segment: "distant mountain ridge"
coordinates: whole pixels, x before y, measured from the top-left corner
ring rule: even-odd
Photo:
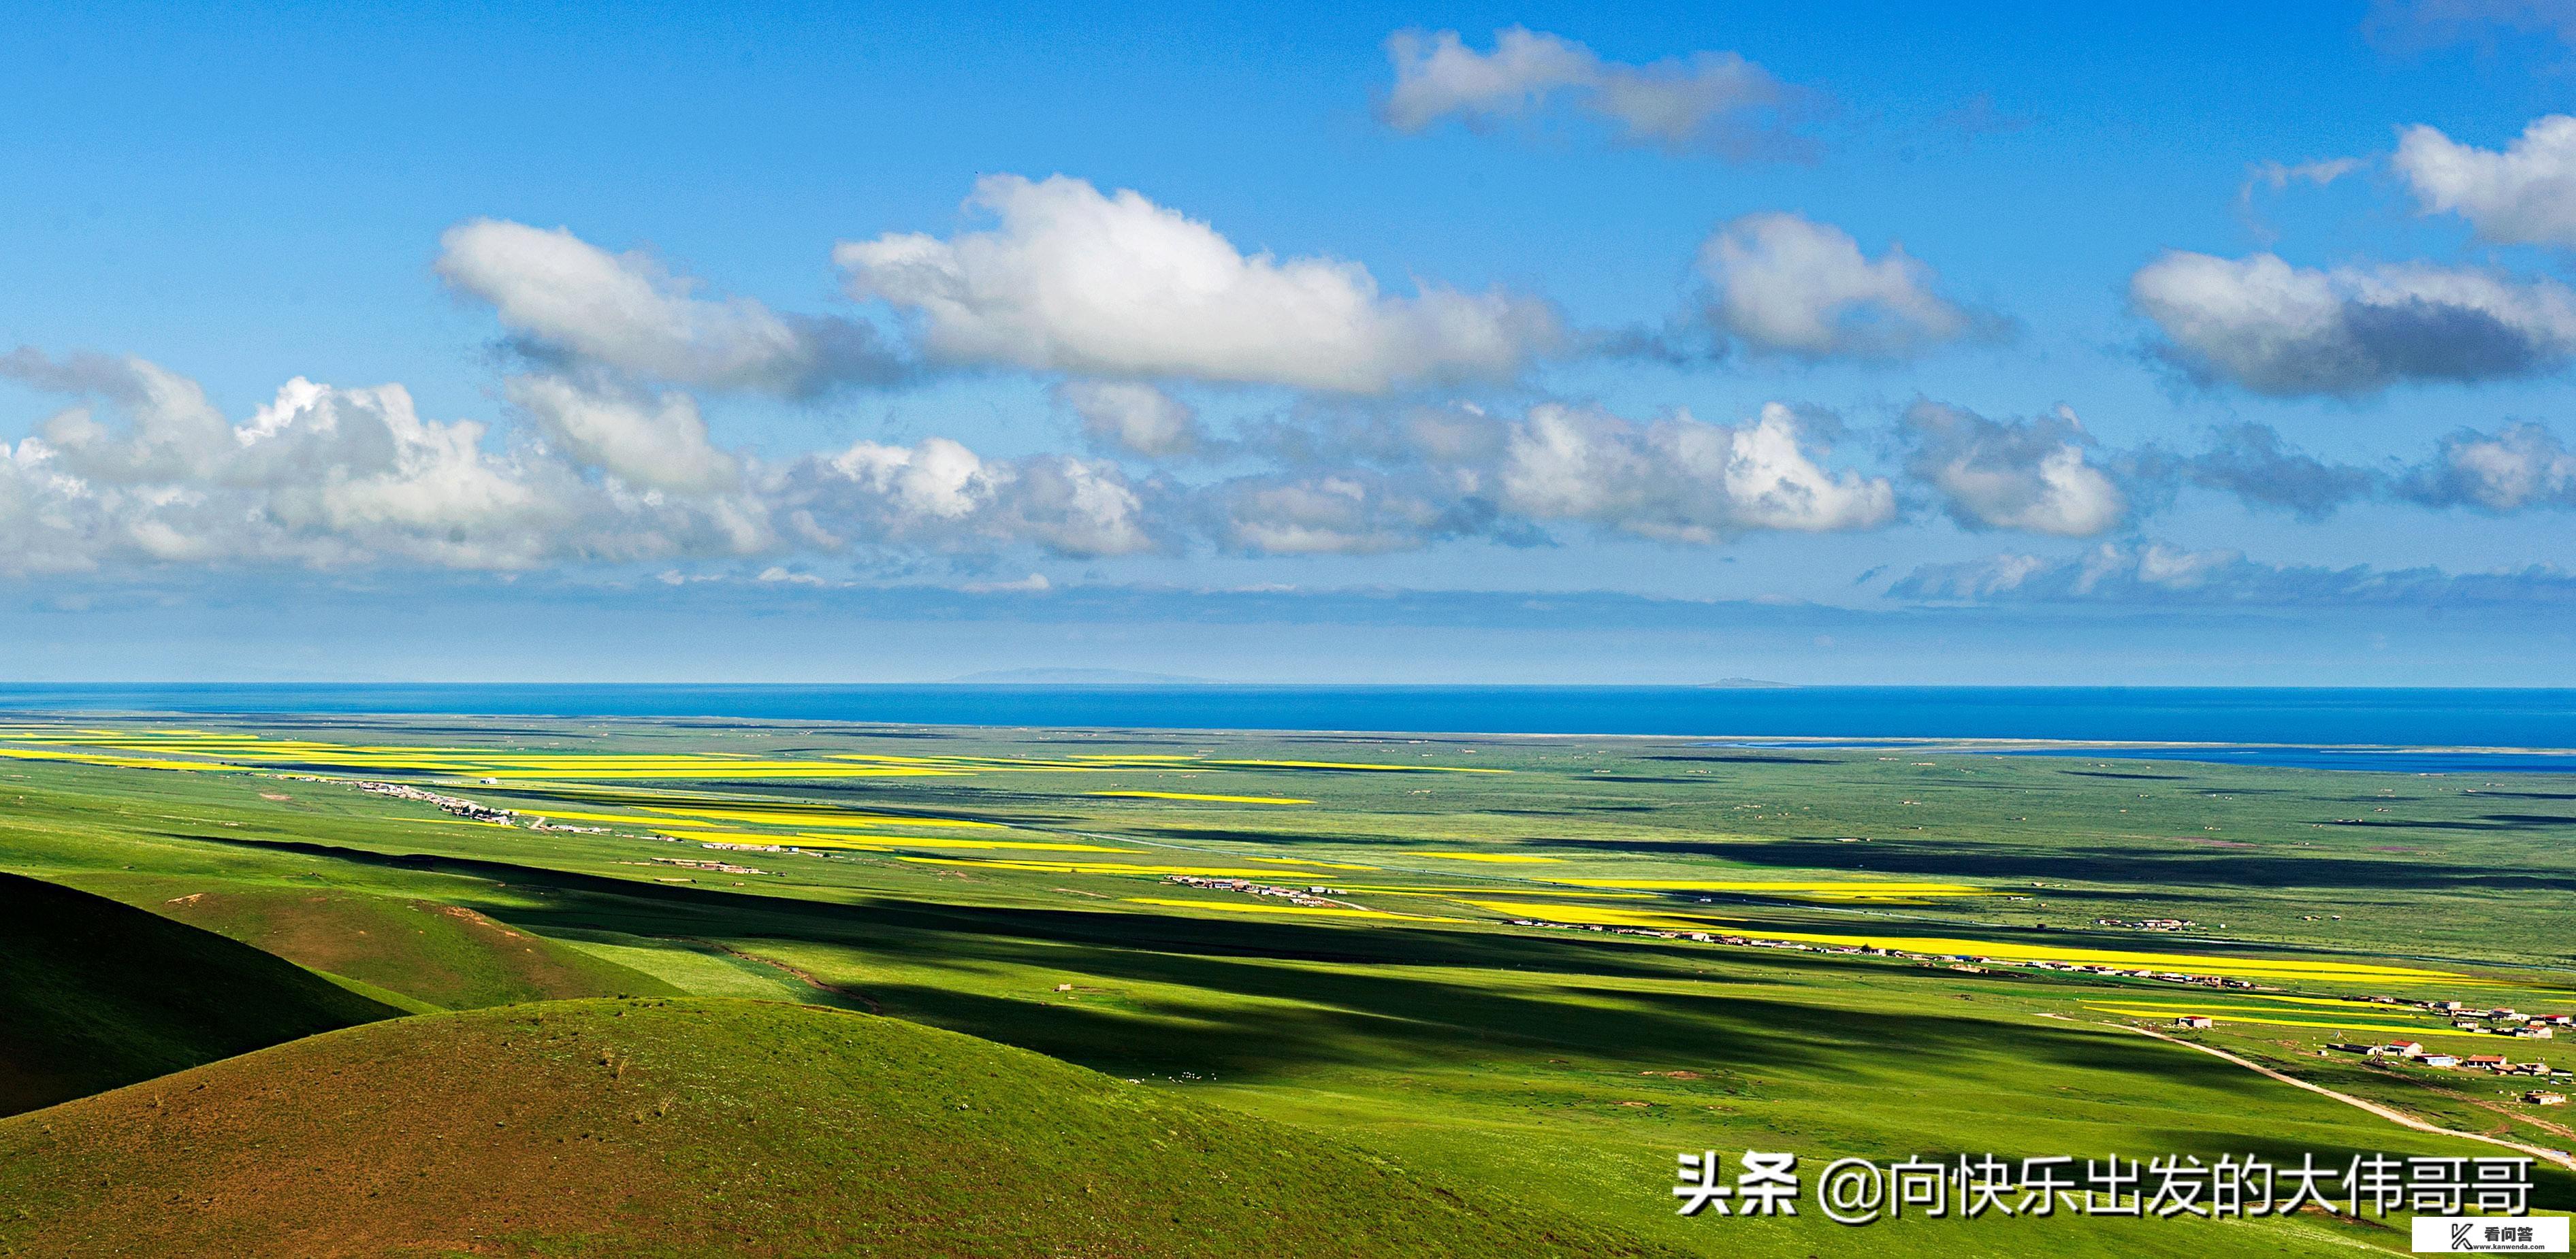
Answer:
[[[1216,685],[1220,680],[1199,677],[1105,668],[1022,668],[978,672],[949,679],[949,684],[1099,685]]]

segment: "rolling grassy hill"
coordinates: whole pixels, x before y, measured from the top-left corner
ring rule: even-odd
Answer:
[[[0,1115],[23,1111],[316,1033],[392,1016],[399,1011],[338,987],[318,975],[234,941],[87,893],[35,879],[0,872],[0,1077]]]
[[[697,1254],[930,1256],[1662,1254],[1612,1234],[1545,1221],[1504,1203],[1467,1201],[1390,1163],[1286,1126],[1183,1101],[1031,1053],[908,1023],[807,1006],[697,999],[562,1002],[397,1020],[320,1036],[0,1122],[0,1254]]]
[[[650,976],[517,929],[468,908],[411,897],[393,897],[331,889],[243,886],[203,880],[150,880],[156,912],[254,946],[310,968],[354,979],[442,1008],[463,1009],[530,1001],[610,996],[677,996],[681,991]],[[192,890],[165,896],[158,894],[184,885]]]

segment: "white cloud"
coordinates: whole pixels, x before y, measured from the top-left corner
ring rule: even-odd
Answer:
[[[2409,184],[2425,213],[2457,213],[2469,221],[2482,239],[2499,243],[2576,245],[2576,117],[2549,115],[2535,120],[2501,152],[2455,143],[2434,127],[2417,125],[2403,129],[2392,166]]]
[[[140,360],[76,359],[61,363],[25,354],[0,359],[0,372],[43,389],[75,389],[85,399],[0,453],[0,573],[149,565],[443,568],[507,571],[694,559],[759,564],[802,575],[797,557],[879,547],[896,563],[926,555],[996,556],[1026,546],[1069,557],[1125,554],[1161,546],[1152,521],[1161,483],[1131,484],[1114,464],[1051,453],[991,460],[945,437],[905,446],[866,442],[772,467],[714,451],[687,396],[632,397],[582,379],[514,377],[509,392],[535,429],[497,434],[480,422],[424,420],[400,385],[350,390],[297,379],[239,424],[217,414],[194,383]]]
[[[2534,507],[2576,507],[2576,456],[2551,431],[2535,423],[2509,425],[2493,435],[2464,430],[2445,439],[2436,458],[2405,476],[2399,491],[2410,500],[2432,506],[2470,506],[2499,514]]]
[[[1280,555],[1373,554],[1415,549],[1437,539],[1481,532],[1492,512],[1489,506],[1481,512],[1412,491],[1389,477],[1353,470],[1297,478],[1259,477],[1232,482],[1221,490],[1226,540],[1234,549]]]
[[[1020,579],[1008,581],[963,582],[958,588],[963,591],[976,594],[1007,593],[1042,594],[1054,589],[1054,583],[1042,573],[1033,572]]]
[[[1164,390],[1141,382],[1101,381],[1068,381],[1055,386],[1053,396],[1080,418],[1086,436],[1095,448],[1158,458],[1186,456],[1201,450],[1207,440],[1194,410]]]
[[[1255,431],[1240,448],[1291,470],[1240,477],[1200,492],[1202,519],[1233,548],[1266,553],[1379,553],[1469,536],[1513,546],[1544,543],[1548,526],[1573,523],[1684,545],[1713,545],[1759,531],[1835,531],[1877,527],[1895,515],[1894,489],[1889,480],[1822,467],[1811,424],[1790,407],[1773,403],[1740,427],[1703,423],[1683,413],[1639,424],[1594,407],[1541,404],[1519,418],[1492,417],[1473,407],[1417,408],[1306,434]]]
[[[697,295],[695,282],[671,274],[645,253],[610,254],[561,228],[546,230],[503,220],[475,218],[443,233],[437,271],[454,288],[491,304],[504,325],[524,337],[543,357],[567,357],[654,379],[695,385],[809,395],[841,382],[890,382],[904,370],[866,325],[844,320],[780,314],[749,298],[713,299]]]
[[[2278,191],[2297,181],[2323,188],[2362,168],[2365,164],[2358,158],[2343,157],[2290,164],[2269,160],[2249,165],[2245,182],[2240,189],[2240,200],[2250,197],[2253,189],[2259,186]]]
[[[1698,265],[1711,290],[1709,317],[1721,329],[1757,351],[1805,357],[1900,357],[1976,331],[1977,319],[1936,293],[1934,273],[1894,244],[1875,262],[1865,257],[1849,233],[1789,212],[1764,212],[1741,216],[1714,233],[1702,246]]]
[[[2255,392],[2279,395],[2365,393],[2408,381],[2473,381],[2555,370],[2576,353],[2576,298],[2552,279],[2519,281],[2484,270],[2416,264],[2321,269],[2296,268],[2268,252],[2235,260],[2172,251],[2132,276],[2131,299],[2165,334],[2164,356],[2200,378],[2229,380]]]
[[[1051,453],[1014,460],[988,460],[952,439],[933,437],[908,447],[861,441],[836,454],[801,459],[782,486],[782,500],[808,520],[815,535],[831,547],[859,544],[899,544],[941,551],[985,550],[1025,542],[1065,556],[1095,556],[1134,553],[1155,547],[1141,494],[1111,465]]]
[[[1297,474],[1271,473],[1242,477],[1209,488],[1201,503],[1208,530],[1230,549],[1269,555],[1376,554],[1417,549],[1442,540],[1474,537],[1516,546],[1543,540],[1543,535],[1525,523],[1507,519],[1490,497],[1474,492],[1482,471],[1452,467],[1416,468],[1394,473],[1364,467],[1342,467]]]
[[[994,227],[941,239],[917,232],[842,243],[833,251],[855,297],[885,301],[920,318],[930,351],[951,362],[1007,365],[1104,377],[1183,378],[1366,394],[1449,379],[1510,377],[1563,338],[1558,318],[1546,303],[1496,290],[1475,295],[1426,284],[1414,298],[1383,297],[1368,270],[1351,261],[1245,255],[1214,229],[1125,190],[1106,196],[1085,181],[1058,176],[1037,183],[1012,175],[981,179],[968,205],[993,216]]]
[[[102,416],[86,405],[53,415],[41,428],[47,450],[73,475],[117,481],[176,480],[222,460],[232,435],[230,426],[196,382],[143,359],[83,355],[57,364],[24,347],[0,365],[0,372],[44,391],[94,397],[111,405],[111,416]]]
[[[1684,414],[1641,425],[1598,411],[1543,404],[1512,429],[1495,481],[1502,506],[1538,521],[1580,521],[1660,540],[1706,544],[1758,530],[1831,531],[1877,527],[1894,517],[1894,490],[1886,479],[1824,470],[1802,443],[1804,428],[1794,410],[1774,402],[1751,425],[1732,427],[1702,423]]]
[[[741,482],[739,461],[709,444],[707,427],[693,398],[673,390],[648,399],[611,386],[541,374],[512,376],[505,387],[510,401],[532,416],[539,429],[582,465],[601,469],[635,486],[689,492],[713,492],[735,488]]]
[[[1676,150],[1707,149],[1735,158],[1800,155],[1808,147],[1792,132],[1788,116],[1806,95],[1734,52],[1702,52],[1640,66],[1606,61],[1581,43],[1516,26],[1497,31],[1492,52],[1480,53],[1465,46],[1457,32],[1400,31],[1385,42],[1396,79],[1380,109],[1384,121],[1402,131],[1422,131],[1453,115],[1478,126],[1530,114],[1561,94],[1579,108],[1618,125],[1623,140]]]
[[[319,524],[338,534],[363,537],[382,530],[405,540],[432,539],[451,544],[481,532],[524,546],[526,533],[559,523],[559,512],[527,469],[484,452],[485,425],[469,421],[439,423],[420,419],[407,391],[397,384],[368,389],[334,389],[297,378],[282,388],[276,400],[241,431],[242,463],[267,465],[252,483],[268,487],[270,511],[293,525]]]
[[[227,422],[193,382],[142,360],[87,359],[87,381],[58,372],[10,370],[9,374],[42,388],[75,388],[91,400],[53,417],[13,449],[4,474],[15,511],[0,529],[0,550],[17,552],[21,566],[88,568],[117,563],[281,563],[327,567],[387,561],[467,568],[522,569],[561,552],[555,543],[579,526],[578,481],[569,471],[488,451],[481,423],[425,421],[400,385],[345,390],[296,378],[242,424]]]
[[[568,563],[617,564],[657,558],[746,556],[777,545],[764,503],[740,494],[674,493],[595,479],[552,451],[470,420],[424,419],[402,385],[343,388],[296,378],[239,424],[217,413],[194,382],[142,360],[77,357],[58,364],[23,351],[0,363],[0,374],[84,399],[14,446],[0,474],[0,553],[16,554],[0,571],[183,563],[208,566],[417,567],[518,571]]]
[[[1407,131],[1420,131],[1454,114],[1474,120],[1489,120],[1522,115],[1558,89],[1593,86],[1602,74],[1601,60],[1590,49],[1561,37],[1514,26],[1497,32],[1493,52],[1480,54],[1465,47],[1457,32],[1403,31],[1389,37],[1385,46],[1397,76],[1381,111],[1389,124]]]
[[[2117,527],[2128,513],[2128,498],[2109,476],[2086,461],[2086,449],[2093,443],[2072,411],[2062,406],[2050,414],[2025,421],[1995,421],[1966,410],[1922,400],[1909,407],[1904,421],[1912,448],[1908,471],[1940,494],[1945,511],[1968,529],[1997,528],[2063,536],[2091,536]]]

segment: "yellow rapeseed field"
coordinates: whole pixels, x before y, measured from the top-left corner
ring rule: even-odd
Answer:
[[[1360,918],[1407,921],[1455,923],[1466,921],[1458,918],[1403,914],[1375,910],[1328,907],[1310,907],[1253,903],[1233,904],[1209,901],[1148,898],[1124,898],[1124,903],[1154,906],[1211,910],[1222,912],[1318,917]]]
[[[1086,792],[1085,796],[1100,797],[1265,805],[1309,805],[1316,802],[1308,799],[1132,790]]]
[[[2364,1021],[2332,1021],[2293,1019],[2236,1013],[2220,1008],[2205,1007],[2117,1005],[2086,1003],[2085,1009],[2127,1017],[2167,1020],[2183,1014],[2207,1015],[2217,1024],[2239,1023],[2263,1026],[2308,1028],[2353,1032],[2357,1031],[2399,1033],[2410,1039],[2433,1037],[2493,1042],[2495,1038],[2481,1033],[2461,1032],[2445,1027]]]
[[[1158,865],[1094,862],[1055,862],[1026,859],[973,860],[906,856],[897,860],[913,863],[1000,871],[1007,870],[1165,878],[1176,874],[1207,878],[1238,878],[1250,880],[1278,880],[1299,873],[1271,868]]]
[[[1553,885],[1657,891],[1748,893],[1808,899],[1856,900],[1911,899],[1987,894],[1987,889],[1958,883],[1861,880],[1734,880],[1581,878],[1548,878],[1540,881]]]
[[[2271,978],[2476,982],[2451,972],[2318,960],[2247,957],[2060,947],[2030,943],[1945,937],[1864,935],[1786,931],[1729,919],[1636,911],[1588,905],[1563,905],[1521,901],[1472,901],[1475,907],[1512,917],[1581,924],[1727,933],[1769,940],[1866,947],[1937,956],[1983,957],[2006,961],[2045,961],[2165,972]]]

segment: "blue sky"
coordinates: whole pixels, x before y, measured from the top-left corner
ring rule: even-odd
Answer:
[[[2562,627],[2576,590],[2567,370],[2576,361],[2574,13],[2546,3],[2167,7],[1858,5],[1731,12],[1581,6],[1242,9],[350,6],[21,6],[0,46],[0,627],[19,678],[925,680],[998,667],[1098,666],[1257,680],[2350,683],[2576,684]]]

